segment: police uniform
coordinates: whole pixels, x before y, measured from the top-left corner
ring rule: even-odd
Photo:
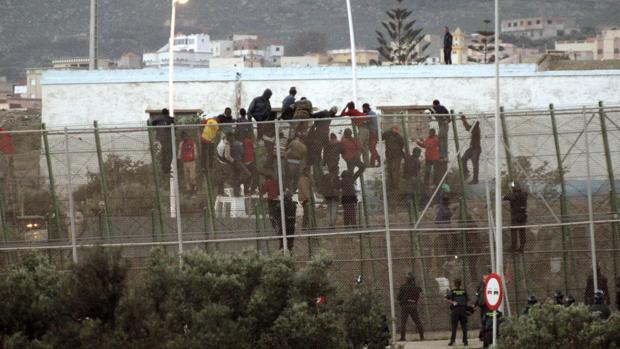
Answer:
[[[610,317],[611,313],[609,306],[603,303],[599,304],[594,304],[590,305],[589,309],[591,313],[592,313],[600,319],[602,320],[606,320]]]
[[[491,311],[487,311],[483,316],[483,323],[482,327],[483,335],[482,339],[483,343],[483,348],[488,348],[492,344],[493,336],[493,318],[497,315],[497,335],[499,338],[499,331],[500,325],[502,318],[502,313],[499,311],[495,312]]]
[[[446,299],[456,303],[456,305],[450,305],[451,313],[451,336],[450,343],[453,344],[456,338],[456,332],[458,323],[460,322],[463,333],[463,343],[467,345],[467,304],[469,300],[467,293],[464,289],[460,288],[456,288],[449,291]]]
[[[421,288],[417,286],[413,280],[409,279],[406,283],[401,286],[398,297],[398,301],[400,302],[401,310],[401,318],[400,337],[403,342],[406,338],[406,324],[409,316],[411,317],[416,327],[420,337],[420,340],[424,340],[424,331],[422,323],[419,316],[417,306],[422,290]]]
[[[480,283],[476,292],[476,299],[475,306],[479,307],[480,315],[480,323],[481,325],[479,334],[479,338],[482,340],[483,336],[484,324],[484,317],[488,310],[486,306],[486,302],[484,294],[484,282],[480,282]]]

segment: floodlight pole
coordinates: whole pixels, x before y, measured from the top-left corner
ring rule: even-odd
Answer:
[[[357,104],[357,74],[356,70],[357,62],[355,40],[354,28],[353,23],[352,10],[350,0],[346,0],[348,19],[350,39],[351,62],[352,70],[352,92],[353,102]]]
[[[174,118],[175,117],[174,108],[174,47],[175,28],[176,22],[176,6],[177,0],[171,0],[171,11],[170,34],[169,40],[168,61],[168,103],[169,115]]]
[[[496,252],[496,273],[503,278],[503,245],[502,212],[502,184],[500,160],[500,106],[499,54],[499,32],[500,28],[499,21],[499,0],[494,0],[495,4],[495,43],[494,47],[495,53],[495,99],[495,177],[495,210],[496,232],[495,236]],[[493,347],[497,342],[497,316],[493,316]]]
[[[584,128],[584,135],[586,158],[587,182],[588,211],[589,217],[589,232],[590,238],[593,279],[593,290],[598,290],[597,260],[596,253],[596,248],[595,233],[594,220],[592,198],[592,188],[590,164],[590,152],[589,145],[588,126],[589,124],[586,115],[585,107],[584,106],[582,113]]]
[[[89,43],[89,70],[96,70],[98,65],[98,15],[98,0],[90,0],[90,20]]]

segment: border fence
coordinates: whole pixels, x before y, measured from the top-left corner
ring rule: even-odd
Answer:
[[[61,267],[77,261],[84,250],[98,245],[119,249],[139,270],[153,247],[160,246],[177,252],[197,248],[228,253],[252,250],[268,253],[287,248],[301,264],[322,249],[330,252],[335,261],[331,279],[343,290],[354,288],[358,276],[383,292],[386,312],[398,317],[395,295],[410,272],[424,291],[418,309],[427,330],[449,329],[448,313],[442,300],[451,281],[460,278],[473,296],[484,271],[492,267],[494,225],[492,198],[494,187],[493,115],[451,112],[440,126],[435,115],[398,114],[352,118],[344,117],[204,125],[198,117],[181,119],[171,126],[141,126],[93,125],[60,129],[11,130],[0,133],[5,146],[9,141],[14,151],[0,154],[0,264],[5,269],[17,262],[24,251],[40,250]],[[510,182],[519,183],[528,196],[528,220],[520,225],[526,231],[523,251],[511,243],[511,233],[519,238],[508,203],[503,206],[505,276],[509,314],[520,314],[530,293],[545,299],[559,289],[583,302],[586,282],[591,273],[594,252],[602,275],[606,275],[610,295],[620,291],[618,269],[619,218],[616,174],[620,169],[620,107],[605,107],[602,103],[594,107],[501,112],[503,193],[510,193]],[[478,178],[473,178],[472,157],[471,131],[477,122],[481,133]],[[431,128],[439,132],[440,158],[434,160],[430,143],[424,142]],[[205,128],[214,130],[212,142],[204,142]],[[195,158],[179,143],[195,144]]]

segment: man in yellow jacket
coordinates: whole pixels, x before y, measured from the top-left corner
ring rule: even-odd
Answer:
[[[213,118],[208,118],[202,121],[204,125],[203,129],[201,133],[201,154],[202,152],[201,162],[202,168],[205,174],[207,173],[207,169],[213,168],[213,162],[215,154],[215,150],[217,145],[217,139],[219,127],[219,122],[218,117],[211,117]]]

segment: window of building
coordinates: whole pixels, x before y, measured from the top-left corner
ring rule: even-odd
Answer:
[[[277,48],[275,49],[278,53],[280,51],[280,47],[276,47]]]
[[[536,24],[540,24],[542,22],[540,20],[536,20]]]
[[[515,27],[517,27],[518,23],[516,22],[514,22],[513,25]]]
[[[528,21],[527,23],[528,25],[532,25],[532,21]]]
[[[547,20],[547,24],[551,24],[554,22],[551,20]]]
[[[614,54],[619,54],[620,53],[620,49],[619,48],[615,48],[614,50]]]
[[[598,51],[597,51],[599,55],[602,55],[603,53],[603,49],[598,49]]]
[[[511,27],[511,23],[510,22],[506,25],[509,27]]]

